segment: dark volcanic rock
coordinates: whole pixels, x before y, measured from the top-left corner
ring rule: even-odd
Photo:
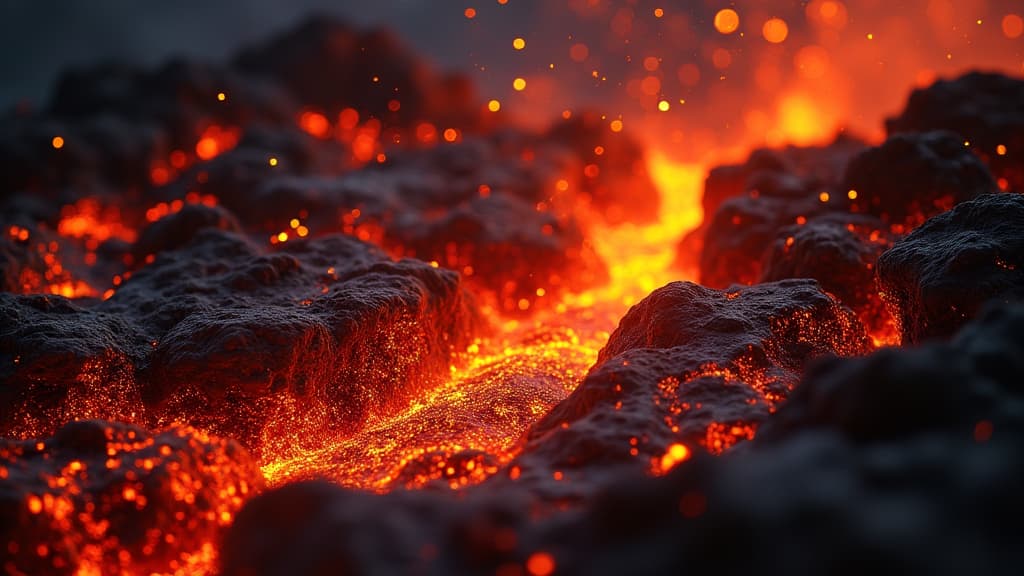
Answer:
[[[1014,194],[985,195],[929,220],[880,257],[878,265],[879,284],[901,324],[904,342],[917,343],[933,338],[948,338],[975,315],[990,300],[1009,301],[1024,298],[1024,197]]]
[[[826,206],[795,182],[791,182],[796,188],[790,188],[791,194],[743,196],[730,199],[723,203],[715,213],[706,230],[703,246],[700,256],[700,279],[702,284],[717,288],[724,288],[732,284],[754,284],[761,278],[764,255],[770,248],[782,229],[796,224],[805,223],[810,218],[827,210]],[[785,180],[787,176],[777,176]]]
[[[94,417],[93,406],[126,420],[153,425],[184,421],[239,439],[255,450],[267,442],[298,442],[306,425],[352,431],[362,425],[366,416],[398,409],[412,396],[447,375],[452,354],[465,348],[477,333],[475,312],[456,275],[413,260],[392,261],[375,248],[348,237],[330,236],[307,242],[293,242],[268,254],[236,235],[210,227],[178,250],[160,252],[153,263],[135,272],[111,298],[85,311],[61,298],[3,297],[3,312],[7,317],[0,340],[6,374],[4,408],[15,414],[30,413],[42,403],[60,402],[65,418]],[[28,427],[24,419],[4,418],[5,433],[21,437],[49,433],[58,420],[47,420]],[[288,420],[286,405],[305,412],[301,421]],[[63,397],[92,397],[97,401],[64,402]],[[118,400],[116,382],[131,393]],[[146,412],[129,401],[141,395]],[[282,437],[264,434],[272,428]]]
[[[844,169],[850,158],[864,149],[864,144],[859,140],[840,134],[830,145],[803,147],[790,146],[780,149],[755,149],[743,164],[723,165],[712,168],[705,180],[702,201],[704,220],[700,227],[686,235],[678,248],[676,267],[689,269],[697,266],[708,235],[713,236],[708,241],[715,244],[734,235],[722,231],[737,209],[734,205],[726,210],[731,212],[728,220],[720,220],[716,227],[708,232],[721,206],[728,200],[746,197],[755,200],[749,211],[755,213],[760,210],[757,200],[762,194],[771,195],[781,191],[785,197],[797,192],[802,196],[813,197],[821,191],[832,191],[837,188]],[[741,280],[736,278],[726,278],[711,284],[722,287]],[[748,240],[753,244],[764,242],[764,238],[755,232],[754,237]],[[744,244],[748,239],[744,236],[738,243]],[[763,245],[756,248],[758,255],[763,249]],[[755,275],[746,282],[757,281]]]
[[[528,437],[523,467],[539,462],[553,469],[577,468],[598,462],[623,462],[642,455],[642,461],[660,458],[671,444],[679,441],[717,454],[738,441],[753,437],[756,428],[793,389],[807,360],[825,354],[865,354],[870,347],[862,326],[851,312],[820,291],[815,281],[788,280],[780,282],[720,291],[678,281],[655,291],[626,314],[583,383],[567,398],[535,425]]]
[[[538,514],[529,494],[534,485],[500,476],[467,491],[454,504],[448,495],[405,491],[378,497],[318,483],[296,484],[256,497],[241,511],[225,539],[222,564],[225,575],[270,576],[343,568],[358,571],[484,574],[521,572],[534,554],[549,554],[558,574],[678,573],[688,571],[734,574],[855,574],[896,570],[912,574],[1013,573],[1019,561],[1015,527],[1024,509],[1019,487],[1024,480],[1024,466],[1016,455],[1024,446],[1024,397],[1018,383],[1024,351],[1024,308],[991,310],[951,342],[908,351],[888,349],[862,359],[830,359],[813,370],[751,443],[715,459],[698,454],[661,478],[645,478],[633,471],[609,469],[600,493],[567,511]]]
[[[906,107],[900,115],[885,121],[888,134],[937,130],[953,131],[971,143],[971,148],[983,158],[997,178],[1005,181],[1005,189],[1024,192],[1024,80],[994,73],[972,72],[951,80],[940,80],[927,88],[916,89],[909,97]]]
[[[350,107],[369,117],[393,119],[405,127],[426,119],[443,119],[458,126],[468,126],[472,117],[468,112],[476,109],[471,86],[453,77],[441,77],[425,65],[424,61],[410,51],[389,30],[379,29],[365,31],[354,29],[343,22],[321,15],[311,17],[302,24],[262,45],[244,50],[234,61],[238,69],[248,74],[273,79],[283,85],[303,104],[315,107],[335,117],[343,108]],[[390,100],[399,100],[401,105],[396,112],[389,108]]]
[[[188,150],[192,148],[207,125],[239,126],[253,124],[268,124],[282,126],[293,122],[294,105],[283,91],[273,84],[244,76],[232,70],[175,59],[152,71],[123,65],[107,64],[67,72],[58,81],[49,111],[57,117],[70,121],[99,116],[115,117],[135,125],[148,125],[165,133],[171,145]],[[222,102],[217,96],[222,92],[226,95]]]
[[[127,570],[142,570],[148,573],[171,573],[188,565],[212,569],[211,549],[244,501],[263,486],[262,475],[254,460],[235,442],[210,436],[188,428],[172,428],[155,435],[134,426],[92,420],[69,423],[58,430],[52,438],[24,441],[0,440],[0,541],[4,542],[4,571],[13,574],[52,574],[121,573]]]
[[[203,229],[211,228],[240,233],[242,229],[233,214],[220,207],[210,207],[200,204],[185,204],[180,211],[160,219],[143,229],[138,238],[131,248],[136,263],[142,263],[147,256],[166,251],[178,249],[187,244]]]
[[[886,349],[865,358],[847,361],[826,361],[815,366],[784,407],[764,428],[766,441],[779,441],[799,430],[827,428],[839,431],[849,440],[860,443],[891,442],[935,432],[941,432],[984,441],[993,433],[1020,435],[1024,430],[1024,398],[1020,396],[1019,375],[1024,366],[1024,309],[990,307],[950,342],[906,350]]]
[[[861,321],[872,335],[893,333],[896,329],[875,285],[875,268],[878,256],[893,244],[884,222],[872,217],[835,214],[817,218],[802,225],[794,225],[780,230],[763,262],[761,282],[769,282],[792,278],[813,278],[821,284],[822,289],[856,312]]]
[[[219,157],[204,167],[205,181],[194,186],[200,193],[216,195],[224,206],[237,214],[244,227],[274,236],[288,228],[290,219],[300,218],[314,236],[339,231],[383,246],[394,256],[417,258],[460,272],[469,284],[505,313],[522,313],[522,303],[533,309],[541,287],[551,300],[564,291],[586,289],[606,278],[606,268],[584,237],[583,227],[575,212],[581,197],[575,191],[559,191],[555,184],[574,164],[572,152],[561,145],[544,144],[531,135],[504,133],[487,138],[469,138],[461,142],[429,149],[397,152],[382,166],[371,165],[334,178],[281,172],[282,166],[269,167],[265,153],[240,148]],[[530,149],[532,156],[527,162],[521,155]]]
[[[963,137],[947,132],[932,132],[921,134],[897,134],[888,138],[882,145],[866,150],[851,161],[842,182],[843,193],[837,199],[849,203],[851,211],[875,215],[898,230],[905,232],[923,223],[926,219],[982,194],[997,191],[996,184],[983,162],[965,146]],[[856,191],[856,197],[851,199],[847,196],[850,190]]]

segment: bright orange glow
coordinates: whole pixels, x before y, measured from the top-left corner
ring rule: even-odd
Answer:
[[[610,127],[613,132],[621,132],[623,129],[623,122],[617,119],[610,122]]]
[[[662,18],[664,15],[664,10],[661,8],[656,8],[653,13],[656,18]]]
[[[777,44],[785,41],[789,32],[787,23],[782,18],[771,18],[765,22],[762,28],[762,32],[763,36],[768,42]]]
[[[727,8],[718,11],[714,18],[714,26],[719,33],[728,35],[734,33],[739,27],[740,20],[737,11]]]
[[[202,160],[209,160],[217,156],[222,153],[232,149],[237,145],[240,135],[240,131],[236,128],[225,128],[215,125],[211,125],[205,130],[195,146],[196,156]]]
[[[64,138],[60,136],[54,136],[52,139],[51,144],[54,149],[61,149],[64,145]]]
[[[997,155],[1001,156],[1005,156],[1007,153],[1007,148],[1004,144],[1001,144],[997,145],[996,150]]]
[[[517,91],[523,91],[526,87],[526,80],[520,77],[513,79],[513,88]]]
[[[769,145],[780,145],[788,143],[799,145],[810,145],[824,142],[833,137],[837,128],[836,121],[832,115],[835,111],[823,109],[818,101],[807,95],[801,94],[793,94],[783,98],[778,107],[776,125],[776,129],[769,134]]]
[[[488,110],[492,112],[498,112],[501,107],[501,102],[495,99],[493,99],[488,102]]]
[[[330,133],[330,125],[328,119],[322,114],[310,111],[306,111],[301,114],[299,120],[299,125],[302,130],[315,137],[323,139],[328,137]]]
[[[689,448],[680,443],[674,443],[668,447],[664,455],[656,461],[651,472],[657,475],[665,474],[682,462],[690,458],[691,454]]]
[[[217,96],[217,100],[221,102],[226,101],[227,97],[226,93],[222,92],[218,92]]]
[[[830,63],[830,57],[828,51],[820,46],[814,45],[810,45],[802,48],[798,51],[794,59],[794,63],[797,69],[802,76],[808,79],[820,79],[827,73]]]
[[[544,552],[536,552],[529,557],[526,563],[526,569],[531,576],[549,576],[554,573],[556,566],[555,560],[551,554]]]
[[[661,100],[658,104],[658,109],[662,112],[668,112],[671,106],[669,102],[665,100]]]
[[[477,13],[475,9],[470,7],[471,8],[466,8],[464,11],[464,16],[468,19],[472,19],[476,17]]]
[[[458,137],[458,133],[454,128],[449,128],[443,131],[443,136],[444,140],[448,142],[455,142]]]
[[[1024,32],[1024,19],[1019,14],[1011,13],[1004,16],[1001,23],[1002,31],[1006,38],[1011,39],[1015,39],[1021,37]]]
[[[526,41],[522,38],[518,37],[513,40],[513,48],[516,50],[523,50],[526,46]]]

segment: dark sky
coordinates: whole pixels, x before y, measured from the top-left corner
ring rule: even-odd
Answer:
[[[115,58],[153,65],[171,55],[180,54],[218,61],[229,57],[239,46],[260,41],[269,34],[288,27],[311,12],[317,11],[337,14],[353,22],[365,24],[386,22],[398,31],[405,40],[436,62],[447,68],[465,68],[473,57],[464,45],[465,21],[459,16],[467,3],[455,0],[291,0],[176,0],[172,2],[129,0],[2,0],[3,15],[0,19],[0,68],[4,82],[0,86],[0,107],[6,107],[22,98],[42,103],[58,70],[72,64]],[[502,12],[511,23],[528,16],[529,2]]]
[[[475,82],[481,100],[500,99],[503,111],[525,122],[546,122],[569,110],[592,107],[660,139],[673,153],[702,151],[724,145],[816,141],[843,127],[878,138],[884,116],[899,111],[912,87],[977,68],[1003,70],[1019,75],[1024,69],[1024,36],[1007,36],[999,27],[1004,15],[1024,13],[1023,0],[575,0],[411,0],[0,0],[0,72],[0,110],[24,99],[43,107],[54,80],[61,69],[115,58],[153,67],[173,55],[224,63],[242,46],[258,43],[315,12],[328,12],[362,26],[387,25],[422,57],[445,69],[463,71]],[[718,33],[713,24],[715,12],[729,5],[741,14],[736,33]],[[789,24],[785,43],[768,43],[761,26],[779,17]],[[816,11],[823,5],[842,6],[841,21],[823,21]],[[576,44],[586,44],[589,56],[579,60],[570,56]],[[525,92],[512,91],[514,77],[529,80]],[[511,41],[525,36],[528,48],[515,52]],[[478,11],[472,21],[462,14],[468,6]],[[662,100],[672,108],[658,112]],[[643,82],[655,82],[651,93]]]

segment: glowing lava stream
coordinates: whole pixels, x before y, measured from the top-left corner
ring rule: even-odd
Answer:
[[[671,268],[680,236],[701,222],[700,198],[705,171],[702,166],[675,164],[661,154],[649,157],[648,168],[662,196],[660,221],[650,225],[621,225],[613,228],[593,227],[590,239],[608,266],[611,279],[605,285],[563,298],[561,302],[526,319],[498,321],[496,337],[470,345],[461,367],[453,367],[449,383],[416,401],[400,414],[372,422],[353,436],[326,440],[320,448],[281,458],[268,457],[261,470],[271,486],[312,477],[324,477],[350,487],[384,491],[399,487],[418,487],[435,480],[456,488],[486,479],[517,454],[522,433],[576,388],[626,310],[659,286],[682,276]]]

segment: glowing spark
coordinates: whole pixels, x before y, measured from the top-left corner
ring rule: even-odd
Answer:
[[[495,99],[493,99],[488,102],[488,109],[492,112],[498,112],[501,107],[501,102]]]
[[[516,50],[523,50],[526,45],[525,39],[518,37],[513,40],[513,48]]]
[[[737,30],[739,26],[739,14],[734,10],[726,8],[717,12],[714,18],[714,25],[717,31],[726,35],[731,34]]]
[[[53,149],[61,149],[64,145],[64,139],[60,136],[54,136],[51,142]]]
[[[525,90],[526,86],[526,80],[520,77],[514,79],[513,84],[513,88],[517,91],[521,91]]]
[[[762,32],[763,36],[768,42],[777,44],[785,41],[788,35],[788,25],[782,18],[771,18],[765,22],[762,28]]]

